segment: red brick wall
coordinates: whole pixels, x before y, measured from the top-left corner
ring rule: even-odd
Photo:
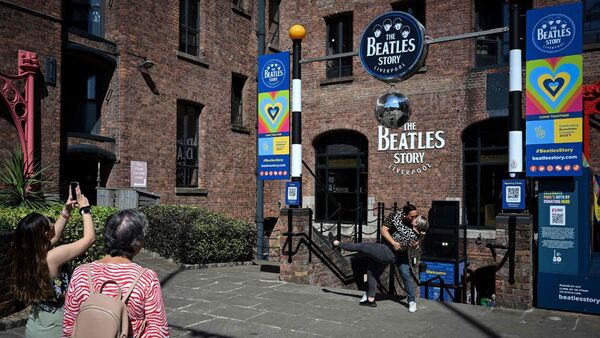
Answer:
[[[57,64],[57,86],[49,86],[45,84],[43,75],[36,77],[36,128],[39,132],[35,135],[36,139],[36,146],[40,151],[42,166],[50,166],[47,173],[49,177],[58,177],[58,170],[60,163],[60,104],[61,100],[60,77],[62,52],[61,47],[61,27],[59,22],[61,10],[61,1],[12,1],[16,6],[0,5],[0,17],[3,21],[0,25],[0,52],[0,72],[9,75],[18,75],[17,57],[19,49],[36,53],[40,66],[41,74],[46,75],[45,62],[46,57],[55,57]],[[18,145],[18,138],[14,124],[9,115],[4,119],[0,118],[0,149],[11,149]],[[45,192],[54,193],[58,190],[58,180],[54,179],[45,188]],[[21,8],[37,11],[36,16]]]

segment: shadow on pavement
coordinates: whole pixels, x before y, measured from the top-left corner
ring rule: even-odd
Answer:
[[[480,331],[485,337],[500,338],[501,336],[486,326],[481,323],[476,319],[448,303],[442,302],[438,303],[455,313],[465,320],[467,322]]]
[[[236,338],[232,336],[227,336],[213,333],[201,330],[179,327],[180,326],[169,325],[170,328],[174,328],[180,330],[189,332],[186,336],[196,337],[209,338]]]
[[[186,269],[179,268],[178,269],[172,272],[171,272],[160,280],[161,287],[165,287],[171,279],[181,272],[185,270]]]
[[[376,293],[375,299],[376,301],[389,300],[396,302],[408,308],[408,304],[405,300],[407,296],[391,295],[387,295],[379,293]],[[325,288],[321,288],[322,292],[329,293],[356,298],[362,298],[362,294],[360,295],[330,290]]]

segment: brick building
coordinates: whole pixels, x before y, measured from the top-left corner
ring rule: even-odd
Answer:
[[[18,50],[35,52],[41,68],[36,80],[36,156],[57,175],[46,191],[65,194],[67,181],[80,181],[86,195],[95,196],[94,187],[120,188],[132,186],[130,171],[132,160],[147,163],[147,191],[159,194],[163,204],[186,204],[203,206],[248,220],[254,219],[256,188],[256,73],[258,1],[143,0],[132,2],[108,1],[0,1],[0,74],[16,74]],[[326,198],[323,185],[345,209],[374,208],[378,202],[410,202],[426,213],[434,200],[455,200],[460,202],[461,222],[468,225],[469,253],[475,265],[493,264],[489,251],[474,240],[478,237],[493,242],[502,231],[496,229],[495,217],[499,210],[501,180],[506,177],[508,140],[508,33],[430,44],[424,67],[415,75],[394,87],[409,98],[412,108],[410,130],[380,128],[372,114],[376,99],[391,88],[363,70],[358,56],[303,64],[302,142],[304,163],[320,179],[316,181],[306,168],[303,172],[303,198],[305,206],[313,208],[316,220],[325,220],[338,208]],[[411,13],[426,27],[427,35],[436,38],[509,25],[507,3],[501,0],[418,1],[268,0],[265,17],[268,52],[292,49],[286,30],[297,22],[306,28],[307,35],[302,44],[303,59],[358,50],[362,30],[375,16],[394,9]],[[585,0],[584,86],[600,81],[600,33],[599,1]],[[385,144],[390,135],[400,138],[403,132],[415,133],[416,139],[437,135],[437,146],[395,150]],[[278,217],[284,184],[278,181],[265,183],[265,217]],[[9,149],[20,140],[5,106],[0,105],[0,149]],[[595,119],[590,130],[591,168],[599,168],[600,160],[593,152],[600,148],[599,122]],[[523,8],[535,8],[570,2],[558,0],[523,0]],[[357,212],[345,212],[342,219],[353,223]],[[372,219],[375,212],[364,210],[363,219]],[[531,254],[525,249],[522,260],[529,261]]]
[[[255,181],[256,65],[256,2],[190,1],[137,1],[133,4],[114,1],[0,1],[1,32],[0,73],[17,75],[17,56],[19,49],[36,53],[41,69],[36,79],[37,155],[43,166],[50,166],[54,179],[46,188],[47,192],[65,194],[66,182],[79,181],[85,194],[95,201],[95,186],[111,188],[130,187],[130,167],[132,161],[147,162],[147,184],[144,190],[160,195],[161,203],[201,205],[249,220],[254,219],[255,201]],[[2,110],[0,146],[8,150],[18,144],[18,135],[9,113]],[[276,213],[277,201],[276,197],[267,199],[265,215]],[[269,198],[269,184],[265,194]]]
[[[434,200],[457,200],[460,205],[460,223],[467,225],[468,251],[471,270],[491,266],[493,284],[494,266],[502,260],[505,251],[499,250],[495,258],[485,244],[508,244],[507,218],[496,218],[501,209],[500,188],[502,179],[508,178],[508,33],[430,44],[424,67],[409,79],[395,85],[395,89],[409,98],[412,109],[409,130],[397,129],[385,130],[380,127],[372,114],[377,98],[390,90],[390,86],[374,78],[365,71],[358,57],[346,57],[322,62],[307,62],[313,58],[358,50],[363,29],[378,15],[395,9],[411,13],[425,26],[427,35],[433,38],[460,35],[469,32],[508,26],[508,1],[333,1],[281,1],[281,27],[290,27],[297,22],[307,29],[302,45],[302,92],[302,127],[303,159],[320,180],[314,180],[306,169],[303,173],[304,204],[313,209],[316,221],[324,220],[336,211],[337,205],[328,201],[323,185],[345,208],[352,209],[361,206],[371,210],[380,202],[414,203],[421,212],[428,213]],[[516,249],[517,283],[509,286],[507,265],[497,273],[495,282],[500,304],[512,307],[531,306],[534,292],[532,273],[534,266],[532,219],[519,219]],[[599,1],[584,1],[584,22],[583,85],[594,85],[600,80]],[[399,142],[403,133],[417,133],[415,139],[437,134],[444,140],[433,147],[408,146],[408,151],[389,148],[390,135],[395,134]],[[600,157],[595,155],[600,147],[599,119],[592,116],[590,131],[590,165],[592,169],[600,167]],[[556,5],[570,1],[533,1],[521,1],[522,10]],[[307,269],[319,276],[319,267],[298,267],[300,276]],[[281,50],[291,50],[291,40],[281,40]],[[363,219],[373,220],[375,211],[364,211]],[[343,216],[350,221],[356,219],[356,214],[351,212]],[[286,273],[293,277],[293,268],[286,267]]]

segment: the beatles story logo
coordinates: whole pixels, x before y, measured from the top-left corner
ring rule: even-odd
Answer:
[[[575,23],[567,16],[562,14],[552,14],[542,18],[536,23],[532,32],[532,41],[536,48],[543,52],[552,53],[556,53],[561,51],[568,47],[573,42],[576,31]]]
[[[263,78],[264,84],[269,88],[275,88],[283,84],[283,82],[286,78],[285,73],[286,68],[280,60],[276,59],[272,59],[264,65],[261,71],[261,75]]]
[[[425,34],[424,27],[410,14],[402,12],[389,12],[378,17],[369,24],[363,33],[360,44],[359,55],[364,68],[373,76],[384,81],[399,81],[408,77],[418,70],[426,56],[424,36]]]
[[[425,151],[445,148],[446,143],[444,136],[444,131],[439,130],[427,131],[417,131],[416,122],[405,123],[402,133],[392,133],[389,129],[382,126],[378,126],[378,151],[395,151],[393,158],[393,162],[388,165],[387,169],[399,175],[406,176],[410,176],[423,173],[432,168],[432,165],[427,160]]]

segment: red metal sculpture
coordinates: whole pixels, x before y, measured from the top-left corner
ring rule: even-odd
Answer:
[[[18,75],[13,76],[0,73],[0,98],[6,105],[16,127],[20,141],[25,163],[25,174],[29,175],[33,173],[34,140],[34,107],[35,75],[39,68],[39,64],[35,53],[22,50],[18,50]],[[25,81],[23,93],[18,89],[17,81]]]
[[[600,81],[595,84],[583,86],[584,119],[584,154],[589,161],[589,120],[591,117],[591,115],[600,114]]]

